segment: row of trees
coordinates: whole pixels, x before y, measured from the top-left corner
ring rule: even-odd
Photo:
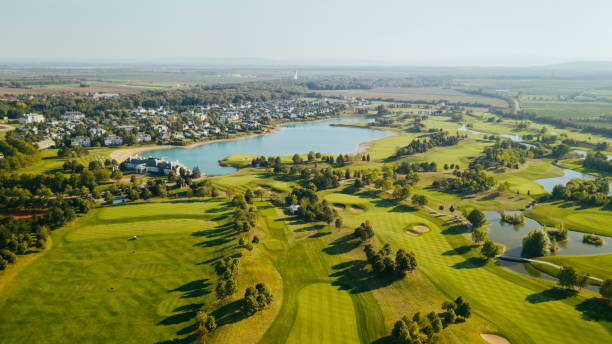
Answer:
[[[450,146],[458,144],[462,138],[466,136],[462,136],[458,133],[455,135],[450,135],[446,132],[437,132],[430,135],[424,139],[416,139],[411,141],[407,146],[401,147],[396,150],[395,156],[400,157],[406,155],[410,155],[418,153],[423,153],[434,147],[441,146]]]
[[[602,152],[597,152],[593,153],[589,152],[583,161],[583,166],[586,168],[594,169],[610,173],[612,173],[612,161],[608,160],[607,156],[601,153]]]
[[[598,178],[589,180],[576,178],[571,180],[565,185],[560,184],[555,186],[552,191],[551,196],[552,199],[566,200],[570,200],[592,205],[604,205],[608,203],[609,182],[607,178]]]
[[[442,304],[443,313],[431,312],[426,315],[424,315],[419,312],[415,313],[412,317],[405,316],[395,322],[391,335],[393,342],[397,344],[426,344],[438,342],[437,334],[441,332],[446,327],[459,321],[464,321],[471,316],[471,305],[460,296],[454,301],[447,301]]]
[[[463,171],[454,171],[455,178],[449,178],[441,180],[437,180],[433,182],[432,186],[440,188],[447,191],[461,193],[472,193],[486,191],[495,186],[496,182],[496,178],[487,174],[486,172],[481,169],[476,167]]]

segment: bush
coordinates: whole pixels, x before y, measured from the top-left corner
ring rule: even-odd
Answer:
[[[538,229],[530,232],[527,236],[523,238],[523,244],[521,256],[525,257],[535,257],[546,256],[551,252],[552,246],[551,242],[546,232],[540,229]]]

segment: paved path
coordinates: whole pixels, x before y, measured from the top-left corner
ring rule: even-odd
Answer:
[[[546,261],[539,260],[526,258],[517,257],[513,257],[500,255],[496,258],[503,260],[519,262],[530,263],[538,263],[546,265],[553,267],[557,269],[561,269],[563,267],[556,264]],[[596,281],[603,282],[603,279],[592,276],[588,277]]]

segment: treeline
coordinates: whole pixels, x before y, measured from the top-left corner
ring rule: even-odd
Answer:
[[[491,112],[502,117],[511,119],[522,120],[529,120],[541,124],[547,124],[564,129],[575,129],[593,134],[602,135],[608,137],[612,137],[612,127],[606,126],[596,123],[592,123],[566,119],[537,115],[536,113],[522,110],[516,113],[515,112],[501,109],[491,109]]]
[[[603,171],[608,173],[612,173],[612,161],[608,160],[606,155],[602,154],[601,152],[597,152],[593,153],[589,152],[583,161],[583,167]]]
[[[481,169],[477,168],[471,168],[462,172],[457,170],[454,171],[455,177],[441,180],[437,180],[433,182],[432,186],[451,192],[466,193],[482,192],[490,189],[496,185],[496,178],[489,175]]]
[[[47,200],[44,208],[38,209],[41,215],[34,215],[29,218],[17,220],[11,216],[0,219],[0,270],[3,270],[10,263],[15,263],[17,255],[22,255],[27,253],[34,248],[39,249],[43,249],[46,245],[50,234],[49,231],[59,227],[70,221],[74,218],[76,213],[86,213],[93,205],[90,201],[77,198],[65,199],[60,196],[58,198]]]
[[[450,146],[455,145],[459,143],[461,139],[465,137],[458,134],[454,135],[450,135],[446,132],[437,132],[424,139],[414,139],[406,146],[398,148],[395,154],[397,158],[398,157],[420,153],[423,153],[434,147],[441,146]]]
[[[522,164],[531,156],[533,156],[528,147],[519,143],[507,139],[505,140],[497,140],[494,145],[485,148],[481,156],[470,162],[470,166],[473,167],[479,165],[486,169],[486,168],[497,167],[518,168]]]
[[[41,160],[41,155],[37,148],[25,141],[17,138],[12,135],[7,135],[5,140],[0,140],[0,152],[3,157],[0,157],[0,170],[6,171],[9,170],[15,170],[20,168],[29,166]]]
[[[137,94],[108,98],[78,97],[52,97],[45,95],[20,95],[17,100],[0,100],[0,117],[7,116],[11,118],[16,118],[25,113],[33,112],[44,113],[46,118],[53,118],[57,119],[66,111],[79,111],[92,116],[103,116],[106,112],[119,113],[124,110],[140,106],[148,108],[154,108],[162,106],[169,107],[179,111],[185,110],[191,106],[229,103],[238,104],[248,101],[254,102],[287,99],[303,94],[303,89],[298,86],[274,82],[259,82],[255,83],[212,85],[202,85],[189,88],[158,91],[145,91]]]
[[[565,185],[555,185],[552,191],[551,199],[570,200],[592,205],[606,205],[609,201],[608,195],[609,191],[609,181],[607,178],[581,179],[576,178],[571,180]]]

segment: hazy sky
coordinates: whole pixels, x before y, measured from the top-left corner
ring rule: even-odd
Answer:
[[[68,61],[103,60],[164,62],[181,61],[197,62],[207,58],[252,57],[299,63],[370,62],[429,65],[515,65],[542,64],[581,60],[612,60],[612,1],[608,0],[508,0],[396,0],[168,0],[51,0],[0,0],[0,60],[7,61],[56,59]]]

